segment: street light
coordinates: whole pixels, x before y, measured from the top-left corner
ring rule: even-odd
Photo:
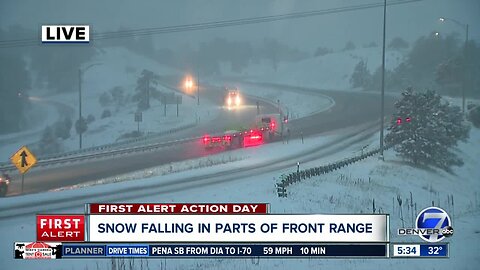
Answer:
[[[188,92],[192,92],[191,91],[194,86],[194,83],[192,78],[191,77],[187,77],[187,79],[185,81],[185,87]],[[199,77],[197,72],[197,81],[196,85],[197,91],[197,105],[199,105]]]
[[[185,82],[185,87],[189,92],[193,86],[193,82],[191,78],[190,77],[186,79]]]
[[[78,68],[79,80],[79,121],[79,125],[83,124],[82,123],[82,79],[83,73],[84,73],[91,68],[95,66],[101,65],[104,63],[94,63],[82,69],[83,68]],[[80,127],[79,132],[79,148],[82,149],[82,135],[83,131]]]
[[[443,23],[443,22],[450,21],[461,27],[465,30],[465,41],[464,46],[465,66],[465,71],[466,77],[463,81],[462,94],[462,112],[465,113],[465,89],[467,86],[467,82],[466,82],[469,78],[469,71],[467,63],[468,60],[469,62],[468,55],[468,49],[467,49],[469,37],[469,25],[454,19],[445,17],[441,17],[440,16],[439,21]],[[438,33],[435,34],[438,36]]]

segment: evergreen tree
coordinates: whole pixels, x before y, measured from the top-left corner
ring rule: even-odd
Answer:
[[[105,92],[101,94],[99,98],[99,102],[102,107],[105,107],[111,104],[112,100],[112,99],[111,95],[107,92]]]
[[[468,114],[468,118],[476,128],[480,128],[480,106],[476,106],[470,109]]]
[[[354,43],[352,41],[348,41],[345,46],[343,50],[343,51],[347,51],[354,50],[356,48]]]
[[[327,55],[326,54],[332,53],[332,50],[328,48],[324,47],[318,47],[315,52],[314,55],[315,57]]]
[[[388,46],[388,48],[400,50],[398,49],[407,49],[409,46],[408,42],[407,42],[403,39],[399,37],[395,37],[397,38],[392,39]]]
[[[362,60],[355,66],[355,68],[351,76],[350,81],[351,84],[353,88],[362,87],[362,88],[366,87],[371,79],[371,75],[368,70],[367,67],[366,63]]]
[[[120,86],[116,86],[110,90],[110,92],[112,99],[113,103],[118,107],[123,106],[126,102],[126,98],[124,94],[124,89]]]
[[[138,102],[138,108],[141,110],[146,110],[150,108],[150,97],[159,97],[160,93],[155,86],[158,85],[160,79],[159,75],[156,74],[151,71],[147,70],[143,70],[140,77],[137,81],[137,85],[135,89],[138,92],[132,97]]]
[[[469,126],[465,124],[463,115],[458,106],[452,106],[448,103],[442,102],[441,97],[433,91],[427,91],[423,93],[415,92],[410,88],[402,94],[402,98],[395,103],[396,112],[391,122],[389,129],[389,133],[385,138],[385,143],[394,145],[394,150],[401,156],[417,165],[432,165],[449,171],[451,166],[459,166],[463,164],[462,160],[455,153],[452,148],[456,146],[459,141],[464,141],[468,138],[469,130]]]

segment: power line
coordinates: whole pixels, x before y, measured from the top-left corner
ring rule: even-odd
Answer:
[[[265,16],[240,19],[228,20],[200,23],[161,27],[146,28],[98,33],[92,33],[91,38],[93,40],[102,40],[118,38],[122,38],[143,36],[192,31],[238,26],[256,24],[272,22],[284,20],[296,19],[323,15],[347,12],[374,8],[383,6],[383,3],[371,3],[369,4],[353,5],[349,6],[311,11],[299,12],[276,15]],[[39,44],[38,38],[31,38],[27,39],[7,40],[0,40],[0,48],[6,48],[32,46]],[[423,1],[421,0],[395,0],[390,2],[386,5],[398,5]]]

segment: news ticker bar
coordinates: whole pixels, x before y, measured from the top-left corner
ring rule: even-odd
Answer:
[[[291,244],[265,243],[256,244],[252,243],[224,243],[220,244],[214,243],[203,244],[193,243],[162,244],[142,243],[78,243],[38,242],[15,242],[15,259],[51,259],[133,257],[160,258],[239,258],[252,257],[279,258],[299,258],[303,257],[316,258],[442,258],[449,258],[449,243],[439,244],[413,243],[409,244],[401,243],[395,244],[381,243],[372,244],[364,243],[330,243],[326,244],[296,243]]]
[[[177,257],[185,258],[192,257],[198,258],[217,257],[280,257],[284,258],[295,257],[341,257],[384,258],[388,257],[388,244],[195,244],[102,244],[77,244],[69,243],[63,245],[63,251],[62,258],[101,257],[168,257],[172,258]]]

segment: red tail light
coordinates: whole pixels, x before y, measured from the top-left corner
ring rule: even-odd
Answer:
[[[208,135],[205,135],[203,138],[203,143],[206,144],[209,142],[210,138]]]
[[[256,131],[252,132],[249,136],[245,136],[244,139],[244,145],[245,147],[258,145],[263,143],[263,139],[262,134]]]
[[[407,121],[405,122],[411,122],[411,118],[409,117],[408,116],[405,120]]]
[[[212,137],[212,141],[213,143],[217,143],[222,141],[221,137],[219,137],[215,136],[217,137]]]
[[[402,118],[397,118],[396,122],[398,124],[396,125],[401,125],[402,123]]]
[[[275,123],[273,121],[271,124],[271,128],[274,129],[275,127]]]

